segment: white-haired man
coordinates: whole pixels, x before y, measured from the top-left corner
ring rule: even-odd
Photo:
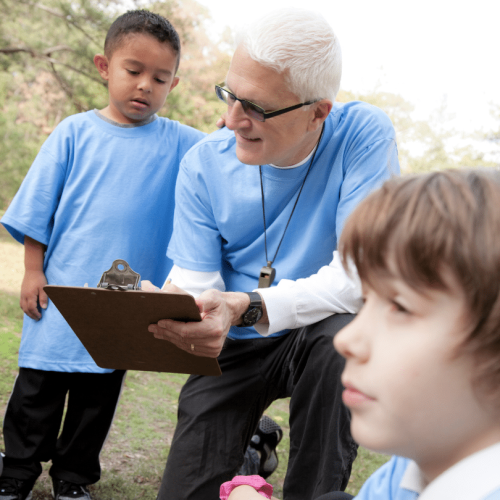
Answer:
[[[346,487],[357,448],[349,432],[349,412],[342,403],[340,377],[344,362],[332,347],[332,336],[353,317],[360,304],[359,287],[344,274],[335,248],[345,220],[359,201],[399,169],[394,129],[382,111],[363,103],[333,104],[340,85],[341,51],[332,29],[320,15],[302,10],[289,9],[269,14],[250,27],[240,39],[224,83],[215,87],[218,97],[228,104],[226,128],[209,136],[192,149],[183,160],[177,181],[174,231],[167,255],[175,262],[166,291],[178,291],[178,287],[196,295],[203,319],[200,323],[181,323],[163,320],[149,330],[196,355],[218,357],[222,372],[222,377],[190,376],[180,395],[178,421],[158,498],[164,500],[217,500],[219,485],[237,473],[251,438],[265,409],[277,398],[290,397],[290,453],[283,498],[307,500]]]

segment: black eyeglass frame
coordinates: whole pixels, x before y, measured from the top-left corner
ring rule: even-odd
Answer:
[[[232,96],[235,100],[241,102],[243,110],[247,115],[256,119],[264,123],[267,118],[271,118],[294,110],[313,103],[318,102],[318,99],[298,104],[285,108],[270,112],[266,112],[263,108],[245,99],[239,99],[231,92],[221,84],[219,85],[215,85],[215,91],[217,96],[220,100],[228,105],[230,105],[223,97],[222,91]],[[254,111],[258,114],[255,116],[251,115],[246,111],[249,109]]]

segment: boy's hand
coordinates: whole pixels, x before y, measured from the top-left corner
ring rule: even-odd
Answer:
[[[41,319],[42,315],[38,307],[38,304],[42,309],[46,309],[48,304],[48,298],[42,287],[48,284],[44,273],[42,271],[26,270],[22,284],[21,290],[20,307],[31,319],[36,320]]]

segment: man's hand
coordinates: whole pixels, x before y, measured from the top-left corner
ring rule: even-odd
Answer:
[[[23,311],[33,320],[37,320],[41,319],[42,315],[38,308],[38,303],[42,309],[46,309],[48,304],[48,298],[42,287],[47,285],[47,280],[43,271],[35,270],[26,270],[23,280],[21,289],[20,306]]]
[[[248,295],[243,293],[229,292],[225,293],[215,290],[206,290],[196,300],[202,318],[202,322],[190,322],[186,323],[172,320],[160,320],[157,325],[149,325],[149,331],[153,333],[156,338],[167,340],[183,350],[199,356],[215,358],[219,355],[222,349],[230,327],[238,323],[239,319],[250,303]]]
[[[159,292],[160,291],[166,293],[180,294],[189,295],[186,291],[180,288],[173,284],[167,282],[162,289],[161,289],[153,284],[148,280],[141,280],[141,289],[145,291],[155,291]]]

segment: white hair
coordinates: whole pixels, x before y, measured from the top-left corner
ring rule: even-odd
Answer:
[[[255,61],[284,75],[289,90],[295,94],[303,101],[322,99],[329,99],[334,101],[339,89],[342,69],[342,61],[340,44],[331,27],[319,13],[297,8],[288,8],[269,13],[245,28],[237,35],[236,41],[249,55]]]

